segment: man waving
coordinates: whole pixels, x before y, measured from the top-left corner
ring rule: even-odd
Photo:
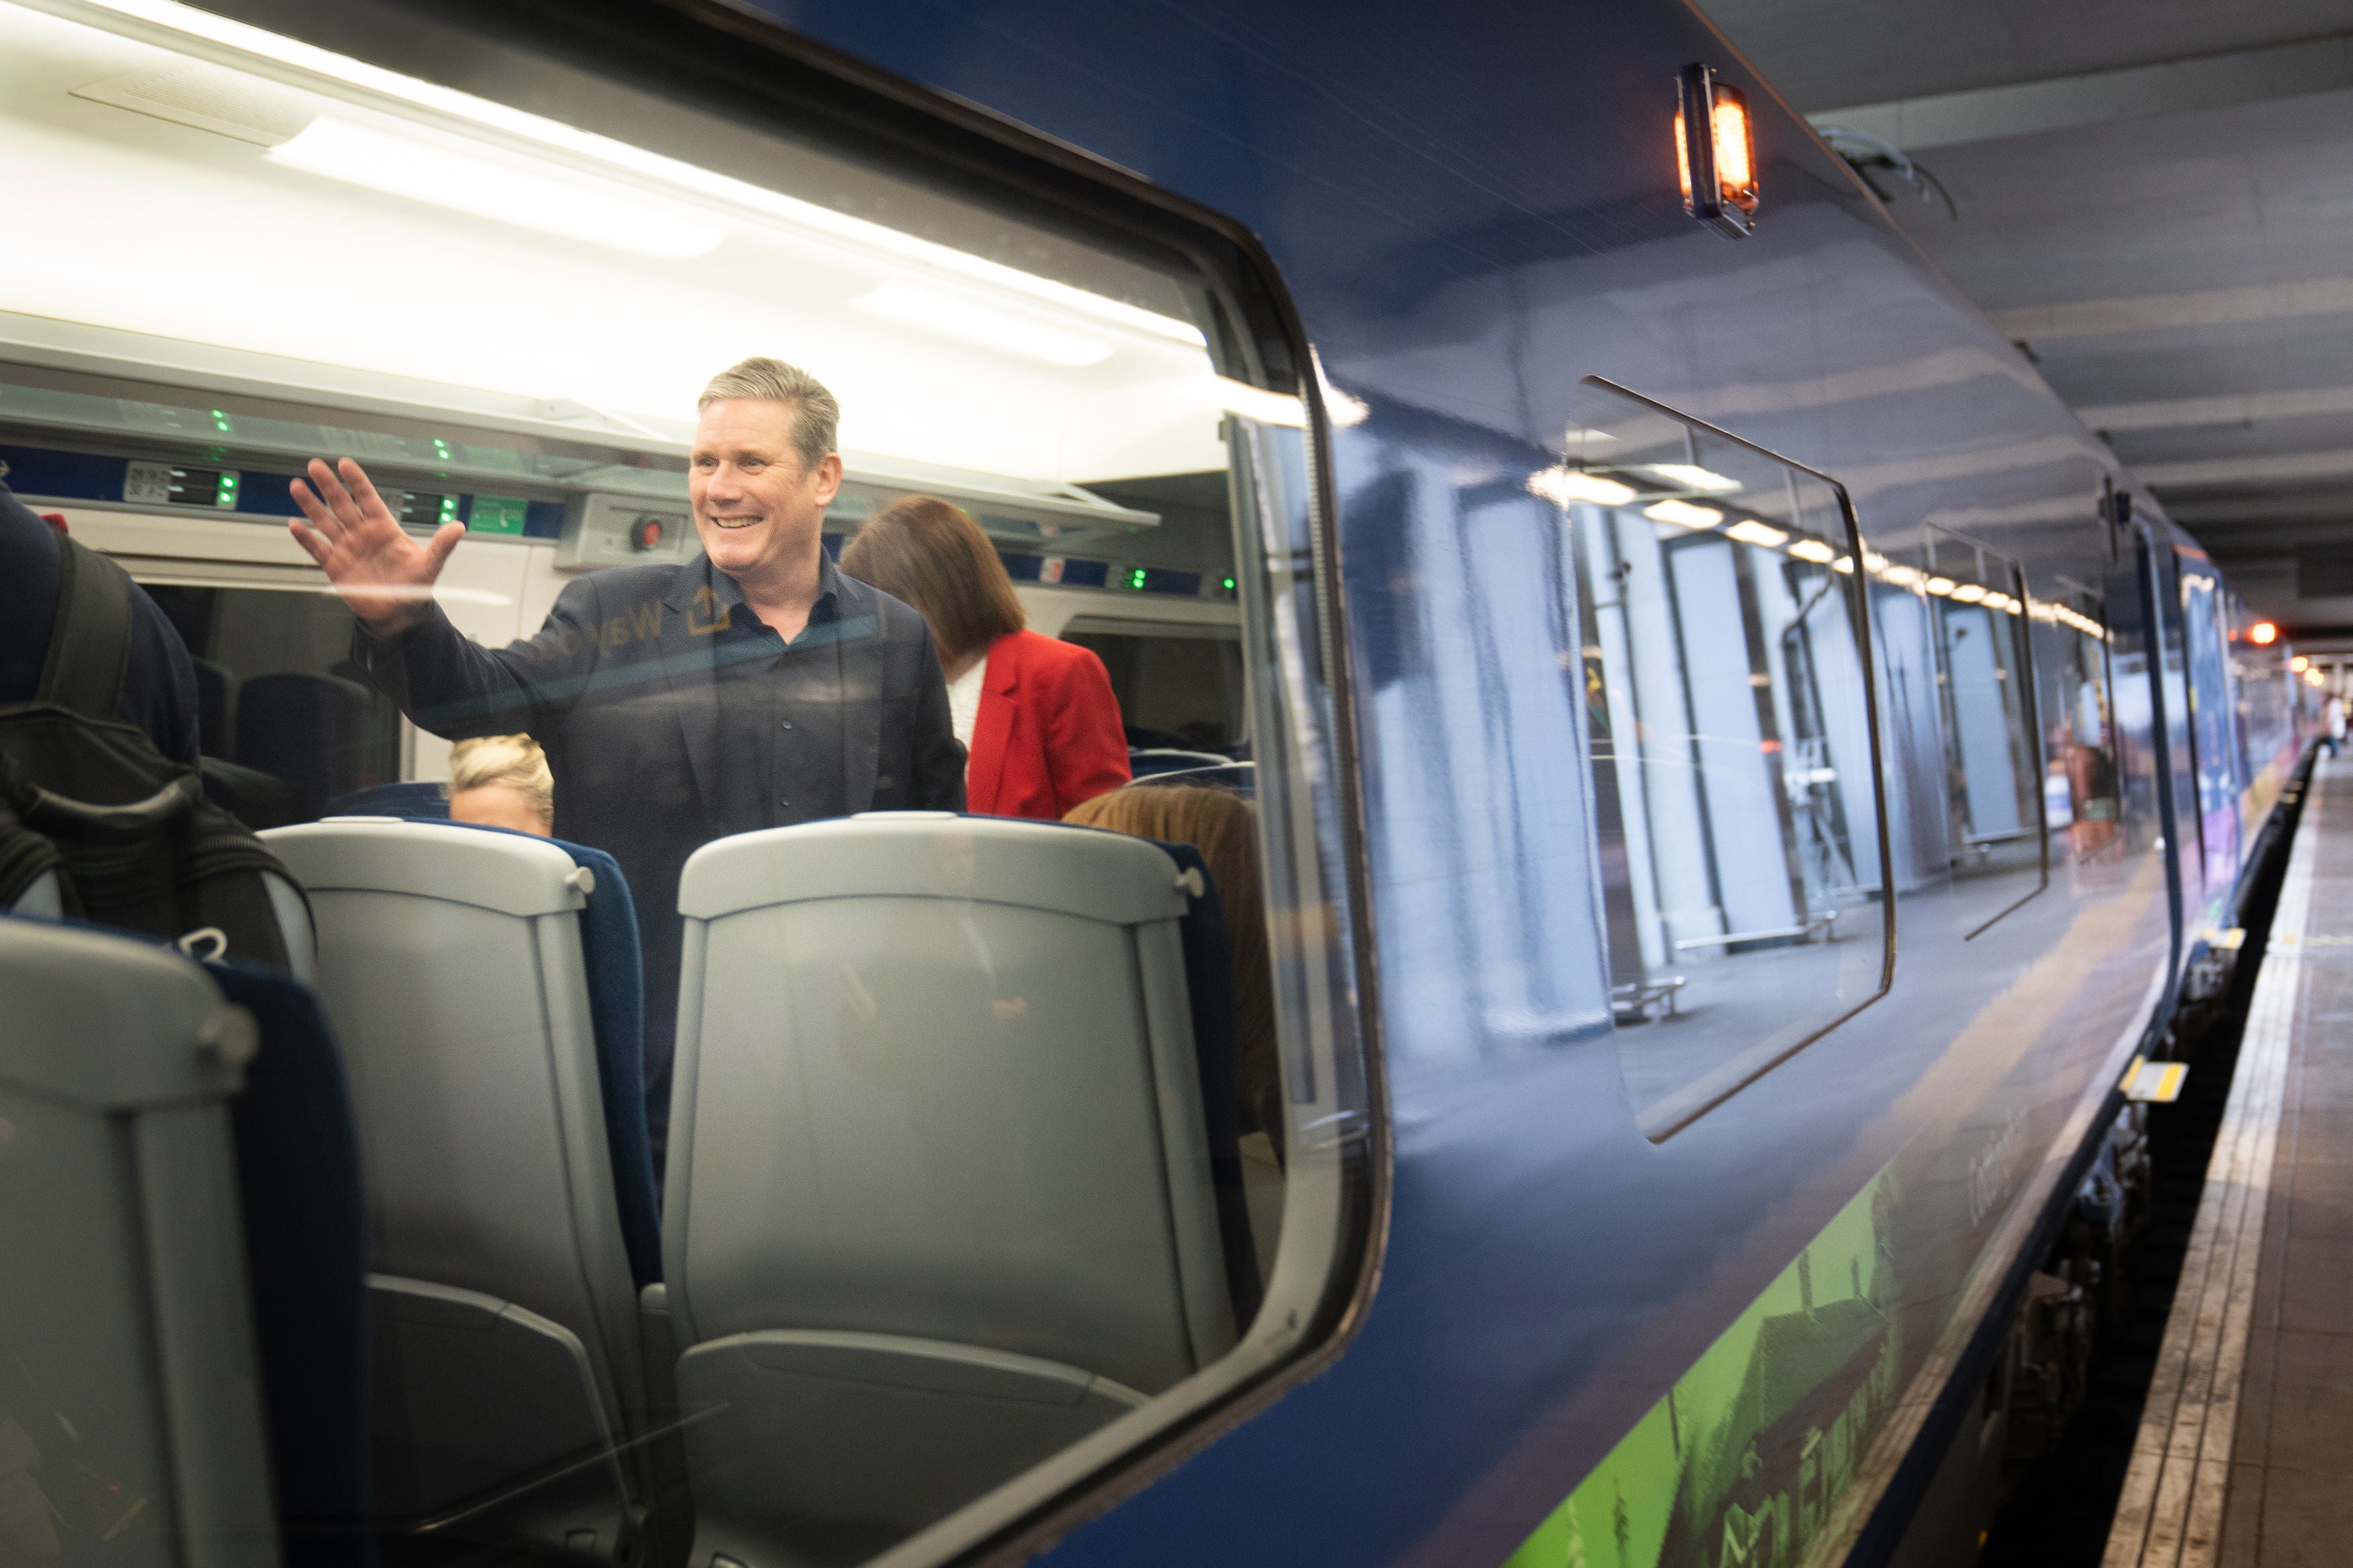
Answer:
[[[645,942],[648,1110],[658,1157],[663,1144],[681,961],[680,873],[691,852],[712,837],[874,809],[963,809],[965,764],[926,623],[900,601],[838,573],[822,547],[821,521],[841,481],[836,399],[806,371],[756,357],[716,375],[702,394],[688,480],[702,556],[690,564],[613,568],[573,580],[535,637],[491,652],[459,635],[431,599],[431,586],[465,531],[454,521],[423,542],[406,533],[356,463],[314,461],[290,489],[304,516],[290,527],[361,621],[356,660],[417,725],[448,739],[527,731],[542,743],[554,781],[554,834],[612,852],[629,881]]]

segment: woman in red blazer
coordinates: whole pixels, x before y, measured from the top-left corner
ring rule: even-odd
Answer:
[[[1131,780],[1122,717],[1104,667],[1091,650],[1030,632],[1004,566],[978,525],[960,509],[937,497],[910,496],[891,504],[866,520],[841,555],[840,570],[910,605],[925,616],[939,651],[958,739],[967,745],[967,806],[974,813],[1059,820],[1072,807]]]

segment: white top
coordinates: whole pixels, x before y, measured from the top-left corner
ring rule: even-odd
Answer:
[[[975,661],[961,676],[946,684],[954,735],[969,752],[976,722],[977,710],[982,696],[987,661],[986,656]]]

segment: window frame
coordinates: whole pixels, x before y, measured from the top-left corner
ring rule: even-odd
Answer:
[[[2024,564],[2016,558],[1966,533],[1935,521],[1924,523],[1928,573],[1936,573],[1936,535],[1978,553],[1982,575],[1985,562],[1998,563],[2009,578],[2004,589],[2022,606],[2012,621],[2012,644],[2021,679],[2019,711],[2034,787],[2029,792],[2038,845],[2038,881],[2035,888],[1978,923],[1962,936],[1963,942],[1973,941],[2050,889],[2052,865],[2049,813],[2041,784],[2049,763],[2041,725],[2039,682],[2041,674],[2031,631],[2039,601],[2032,595]],[[1948,819],[1950,805],[1949,760],[1959,745],[1959,727],[1947,646],[1942,633],[1944,612],[1931,595],[1926,608],[1939,634],[1933,641],[1939,679],[1938,713],[1948,758]]]
[[[1893,861],[1875,620],[1870,614],[1868,552],[1850,492],[1835,477],[1599,374],[1581,376],[1578,385],[1597,388],[1678,423],[1690,431],[1727,444],[1829,487],[1855,570],[1847,575],[1852,584],[1845,594],[1862,678],[1881,881],[1880,899],[1883,924],[1880,977],[1874,991],[1759,1062],[1744,1067],[1725,1082],[1713,1087],[1659,1127],[1640,1126],[1643,1138],[1662,1145],[1890,994],[1894,978],[1897,946],[1897,902]],[[1590,845],[1597,908],[1601,898],[1598,846]],[[1584,738],[1588,791],[1594,762],[1589,732]],[[1613,1047],[1622,1050],[1614,1017],[1610,1034]],[[1736,1056],[1725,1067],[1740,1063]]]
[[[360,0],[328,9],[292,0],[201,0],[206,10],[391,69],[503,102],[533,71],[584,74],[647,105],[689,103],[745,127],[851,155],[896,177],[943,186],[1012,217],[1065,232],[1202,285],[1208,360],[1221,377],[1301,401],[1306,426],[1297,431],[1233,416],[1232,426],[1260,458],[1255,495],[1288,503],[1297,516],[1257,515],[1261,529],[1300,524],[1307,549],[1291,553],[1313,610],[1293,637],[1255,624],[1245,599],[1244,639],[1271,635],[1268,676],[1314,700],[1312,710],[1282,715],[1313,740],[1327,777],[1291,781],[1312,802],[1324,887],[1308,889],[1334,916],[1321,953],[1354,989],[1353,1006],[1323,1043],[1337,1059],[1360,1065],[1363,1127],[1347,1130],[1331,1262],[1312,1314],[1279,1331],[1293,1347],[1248,1365],[1261,1331],[1155,1403],[1173,1401],[1151,1432],[1104,1442],[1115,1423],[871,1560],[872,1568],[1022,1560],[1146,1487],[1338,1360],[1363,1325],[1380,1272],[1391,1201],[1393,1151],[1366,852],[1365,801],[1340,579],[1329,419],[1303,322],[1273,260],[1247,226],[1161,188],[1134,172],[974,104],[918,84],[722,0],[634,0],[586,14],[541,0]],[[1282,1006],[1285,1038],[1318,1024]],[[1253,739],[1281,727],[1253,710]],[[1261,831],[1269,851],[1282,844],[1271,825]]]

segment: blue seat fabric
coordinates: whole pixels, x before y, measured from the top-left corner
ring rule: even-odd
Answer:
[[[371,1498],[366,1222],[358,1143],[342,1062],[323,1013],[310,990],[280,973],[246,960],[206,965],[225,998],[254,1016],[261,1041],[231,1113],[269,1448],[287,1568],[362,1568],[375,1561]]]
[[[1239,1150],[1240,1122],[1235,1005],[1230,942],[1219,890],[1200,850],[1191,844],[1150,840],[1176,861],[1180,872],[1198,871],[1202,892],[1188,895],[1180,936],[1196,1041],[1196,1058],[1227,1279],[1238,1331],[1245,1331],[1256,1314],[1263,1292],[1250,1227]]]

